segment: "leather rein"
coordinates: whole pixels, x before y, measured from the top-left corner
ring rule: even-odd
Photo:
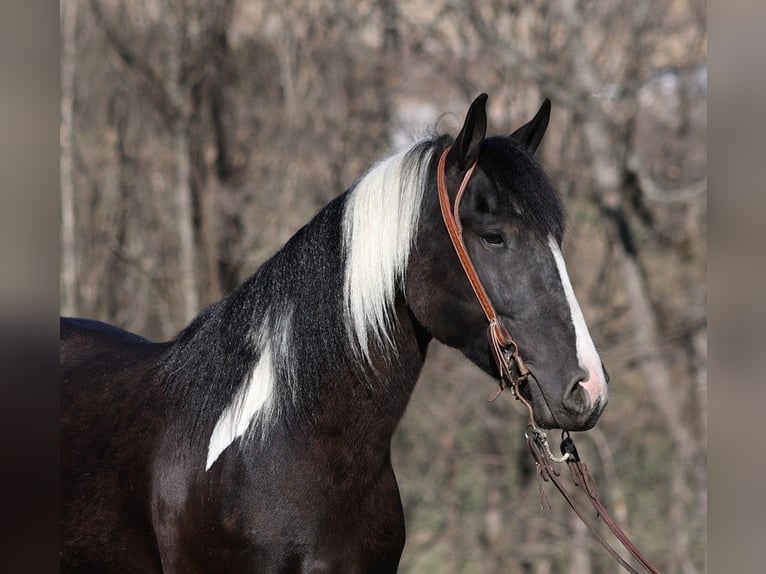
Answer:
[[[466,171],[458,190],[452,208],[447,190],[445,169],[447,156],[452,148],[448,147],[440,156],[437,169],[437,188],[442,217],[454,248],[464,272],[488,321],[487,336],[490,350],[500,375],[498,392],[489,400],[494,401],[506,387],[510,387],[514,398],[521,401],[528,410],[529,420],[525,433],[527,445],[535,461],[538,476],[541,498],[547,502],[543,488],[544,482],[552,482],[570,506],[597,540],[624,569],[635,574],[639,574],[605,539],[594,526],[586,520],[584,512],[578,507],[573,497],[566,489],[554,464],[566,462],[575,486],[582,490],[600,518],[629,553],[651,574],[659,574],[659,570],[642,554],[608,512],[598,497],[594,482],[585,463],[581,460],[568,430],[562,432],[561,457],[554,455],[551,451],[546,433],[535,424],[532,406],[520,391],[520,386],[527,383],[531,373],[520,354],[518,346],[496,312],[467,253],[462,237],[462,227],[459,215],[459,205],[476,166],[476,162]]]

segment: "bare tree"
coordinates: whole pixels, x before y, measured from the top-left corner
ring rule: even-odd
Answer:
[[[74,315],[77,310],[76,294],[77,282],[76,267],[77,263],[75,194],[73,174],[73,136],[74,90],[76,63],[76,31],[78,2],[61,3],[61,39],[62,43],[61,62],[61,111],[60,146],[61,150],[60,163],[61,199],[61,287],[62,293],[61,312],[66,315]]]

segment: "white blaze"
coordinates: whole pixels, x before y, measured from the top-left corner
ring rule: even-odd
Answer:
[[[562,254],[554,238],[549,236],[549,245],[558,269],[564,292],[570,308],[571,317],[575,330],[577,357],[580,365],[588,374],[587,379],[580,383],[586,390],[590,397],[592,406],[606,401],[608,393],[606,380],[600,358],[592,340],[581,309],[575,296]]]

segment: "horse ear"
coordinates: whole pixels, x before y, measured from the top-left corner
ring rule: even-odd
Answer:
[[[526,146],[530,153],[534,154],[538,148],[543,138],[549,122],[551,108],[551,104],[550,100],[546,98],[541,107],[532,120],[512,133],[510,137],[516,139]]]
[[[458,167],[463,170],[468,168],[476,162],[478,158],[479,148],[486,135],[487,124],[486,111],[487,94],[482,93],[473,101],[466,115],[463,126],[454,143],[453,149],[457,150],[458,156]]]

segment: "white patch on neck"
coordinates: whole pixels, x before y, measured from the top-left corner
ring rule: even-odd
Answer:
[[[608,389],[600,358],[591,337],[582,312],[574,292],[561,251],[555,239],[549,235],[548,242],[558,269],[564,292],[570,308],[571,317],[575,330],[577,357],[580,365],[588,374],[588,378],[580,383],[586,390],[590,397],[592,406],[596,406],[597,402],[606,402],[608,394]]]
[[[417,162],[407,162],[407,151],[403,151],[375,165],[356,185],[347,200],[343,219],[344,241],[347,256],[344,289],[344,300],[346,329],[353,345],[365,358],[369,360],[369,334],[382,343],[392,345],[393,307],[397,285],[402,283],[411,247],[417,227],[430,155]]]
[[[209,443],[205,471],[209,470],[220,455],[236,440],[245,434],[255,416],[267,414],[271,409],[274,381],[272,362],[272,351],[269,339],[265,338],[262,344],[260,358],[254,367],[248,379],[237,393],[230,405],[226,407],[216,424],[211,436]]]

